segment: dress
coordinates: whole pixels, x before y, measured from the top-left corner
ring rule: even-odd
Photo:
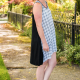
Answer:
[[[47,6],[47,8],[39,1],[38,0],[34,3],[39,2],[42,6],[42,27],[44,32],[45,38],[47,42],[49,47],[49,51],[44,51],[43,48],[42,40],[41,42],[43,54],[43,62],[44,62],[49,59],[50,59],[52,54],[55,52],[57,52],[56,38],[55,33],[55,29],[53,20],[51,12],[46,1],[45,2]]]
[[[41,41],[43,53],[43,62],[44,62],[49,59],[50,59],[52,54],[54,53],[52,52],[57,52],[56,38],[55,33],[55,29],[53,20],[51,12],[46,1],[45,0],[47,7],[48,8],[44,7],[44,5],[39,1],[35,1],[41,3],[42,7],[42,26],[44,33],[45,37],[49,47],[49,51],[48,52],[43,50],[43,46],[42,41]]]

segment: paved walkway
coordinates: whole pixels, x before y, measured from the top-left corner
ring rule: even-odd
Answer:
[[[7,23],[8,23],[7,19],[8,21],[8,17],[3,17],[5,18],[0,18],[0,24]]]
[[[36,80],[36,74],[35,76],[37,66],[32,65],[29,63],[30,57],[30,39],[27,37],[22,37],[18,35],[21,33],[17,32],[13,32],[15,31],[11,29],[13,27],[9,28],[5,26],[7,25],[0,24],[0,53],[1,53],[5,64],[7,68],[11,78],[11,80]],[[59,64],[54,68],[53,72],[52,72],[49,80],[80,80],[80,68],[76,66],[71,67],[66,64],[64,65],[59,65]]]
[[[0,21],[0,24],[7,23],[9,22],[7,21]]]

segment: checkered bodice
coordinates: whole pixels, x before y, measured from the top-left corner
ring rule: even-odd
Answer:
[[[51,39],[53,35],[52,34],[54,33],[52,33],[55,29],[54,28],[54,24],[51,12],[46,1],[45,0],[47,7],[47,8],[39,1],[34,2],[36,3],[37,2],[41,3],[42,7],[42,25],[44,32],[45,37],[48,42],[48,39]]]

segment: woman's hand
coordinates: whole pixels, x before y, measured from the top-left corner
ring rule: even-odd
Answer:
[[[45,51],[49,51],[49,47],[47,43],[43,43],[43,50]]]

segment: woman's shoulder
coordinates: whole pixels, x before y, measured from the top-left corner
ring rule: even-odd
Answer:
[[[34,9],[41,9],[42,7],[42,5],[37,1],[36,1],[33,6]]]
[[[35,3],[33,7],[33,14],[41,13],[42,9],[42,5],[39,3]]]

